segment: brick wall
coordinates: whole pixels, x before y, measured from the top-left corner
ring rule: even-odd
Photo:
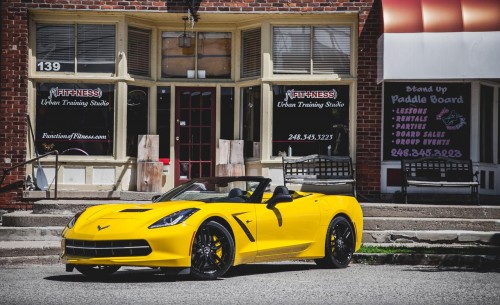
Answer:
[[[377,85],[376,81],[377,69],[377,40],[380,35],[380,16],[381,8],[380,1],[375,0],[371,9],[365,8],[360,12],[358,50],[358,85],[357,92],[358,96],[357,101],[357,162],[356,175],[358,183],[359,193],[367,197],[376,197],[380,195],[380,177],[382,134],[381,130],[382,116],[382,108],[381,85]]]
[[[28,21],[27,8],[21,0],[2,1],[1,14],[1,67],[0,82],[1,86],[0,107],[0,168],[7,168],[25,161],[27,129],[26,119],[27,107],[27,85]],[[23,168],[19,168],[6,177],[1,186],[3,191],[0,195],[0,209],[10,208],[15,209],[30,208],[29,203],[22,203],[19,184],[24,180],[25,173]]]
[[[316,12],[351,11],[359,12],[358,98],[357,145],[357,174],[359,193],[366,196],[374,196],[380,193],[381,98],[381,89],[376,83],[376,43],[378,36],[380,7],[379,0],[239,0],[235,1],[213,0],[195,0],[195,10],[202,12]],[[27,111],[27,75],[28,10],[40,8],[49,9],[96,10],[128,10],[186,12],[185,1],[179,0],[158,1],[90,0],[1,0],[1,9],[1,72],[0,81],[1,85],[0,116],[0,169],[25,161],[27,137],[26,115]],[[11,209],[30,208],[30,203],[22,201],[20,187],[0,193],[0,209]],[[8,185],[14,187],[25,178],[25,173],[22,168],[11,173],[3,183],[1,187]],[[4,158],[10,158],[11,163],[6,163]]]

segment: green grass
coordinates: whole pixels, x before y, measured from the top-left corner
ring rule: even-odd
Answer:
[[[456,254],[483,255],[497,255],[498,257],[499,249],[497,248],[483,248],[477,247],[453,248],[427,247],[423,248],[424,247],[392,247],[370,246],[362,245],[360,249],[357,253],[374,254],[374,253],[381,254]]]

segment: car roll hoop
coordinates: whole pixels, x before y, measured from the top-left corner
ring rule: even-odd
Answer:
[[[274,191],[272,196],[267,202],[267,208],[273,208],[277,203],[284,202],[290,202],[293,200],[291,195],[287,187],[285,186],[277,186]]]

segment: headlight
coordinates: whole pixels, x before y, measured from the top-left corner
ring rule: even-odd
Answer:
[[[66,227],[70,229],[73,228],[77,220],[85,210],[81,211],[76,214],[75,215],[69,222]]]
[[[172,226],[183,222],[184,221],[193,214],[199,210],[200,209],[193,208],[189,208],[191,209],[187,209],[176,212],[164,217],[156,222],[150,226],[149,225],[149,229],[159,228],[163,227]]]

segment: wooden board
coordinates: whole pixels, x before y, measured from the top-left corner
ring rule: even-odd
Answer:
[[[138,135],[138,154],[137,161],[140,162],[144,161],[147,162],[155,162],[159,161],[159,135]]]
[[[161,192],[162,175],[163,163],[161,162],[137,162],[137,191],[142,192]]]

